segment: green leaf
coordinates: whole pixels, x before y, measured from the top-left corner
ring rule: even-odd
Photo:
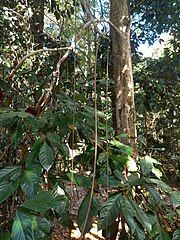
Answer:
[[[99,216],[98,219],[98,230],[107,228],[109,226],[113,223],[118,216],[119,216],[120,212],[122,197],[121,193],[117,193],[119,194],[115,194],[110,197],[109,198],[100,210]]]
[[[135,212],[134,207],[130,202],[127,197],[123,196],[123,200],[122,198],[123,201],[121,201],[121,209],[123,213],[125,219],[131,230],[131,232],[133,235],[137,226],[137,224],[134,219]]]
[[[129,199],[129,200],[135,211],[135,216],[136,218],[147,231],[150,232],[152,229],[152,225],[150,220],[144,211],[139,207],[135,201],[130,198]]]
[[[1,182],[0,185],[0,203],[7,199],[10,196],[15,192],[19,185],[20,181],[20,179],[17,179],[14,183],[14,181],[7,182],[9,181]]]
[[[178,229],[177,229],[174,231],[172,240],[179,240],[180,238],[180,228]]]
[[[118,188],[122,185],[120,181],[113,177],[114,176],[106,177],[103,176],[98,179],[98,184],[105,186],[108,186],[114,188]]]
[[[41,193],[37,195],[36,195],[29,199],[24,203],[21,206],[33,211],[37,212],[41,212],[50,210],[52,208],[58,207],[61,201],[64,200],[64,192],[62,192],[62,188],[61,190],[59,186],[56,190],[56,191],[53,190]]]
[[[0,233],[0,239],[3,240],[9,240],[11,236],[11,234],[9,233]]]
[[[160,205],[161,203],[161,196],[157,190],[155,188],[151,187],[147,187],[148,192],[149,192],[155,201],[157,205]]]
[[[12,240],[34,240],[34,233],[33,228],[32,221],[30,217],[24,213],[20,211],[17,211],[16,214],[15,219],[13,223],[12,229],[12,233],[11,236]]]
[[[11,167],[2,168],[4,169],[0,170],[0,182],[5,181],[12,181],[12,180],[14,181],[20,176],[22,169],[20,166],[9,166]]]
[[[70,229],[73,225],[72,221],[70,217],[70,205],[68,199],[66,199],[62,200],[59,204],[59,206],[55,208],[55,210],[58,215],[58,220],[62,225],[63,226],[66,228],[69,228]]]
[[[168,233],[166,232],[168,231],[163,230],[157,235],[159,236],[156,236],[155,240],[171,240],[171,239]]]
[[[154,173],[156,177],[160,178],[162,177],[162,173],[158,168],[154,167],[154,164],[161,165],[161,163],[154,159],[148,156],[146,156],[140,159],[140,164],[143,175],[146,175],[150,173],[150,172]]]
[[[29,198],[36,194],[36,188],[37,184],[39,181],[39,176],[35,173],[32,171],[25,171],[22,177],[21,184],[22,191],[23,191],[28,198]]]
[[[73,173],[66,173],[66,175],[70,181],[79,186],[88,187],[86,188],[91,188],[92,184],[92,179],[88,177],[80,175]]]
[[[43,238],[50,233],[52,229],[52,223],[45,218],[37,217],[35,215],[36,220],[34,224],[34,228],[36,237],[38,237],[38,239],[41,238],[45,239]]]
[[[89,232],[92,227],[92,218],[97,215],[99,206],[99,202],[98,201],[93,195],[92,200],[90,207],[90,209],[89,214],[87,211],[89,207],[90,199],[90,193],[88,193],[85,197],[83,201],[80,206],[78,213],[77,222],[80,230],[82,234],[83,235],[88,232]],[[88,213],[88,217],[87,215]]]
[[[39,155],[39,160],[44,169],[46,169],[46,171],[49,171],[53,164],[54,160],[53,151],[51,147],[45,142],[44,142],[40,150]]]
[[[151,162],[145,160],[145,158],[144,158],[140,160],[140,164],[142,173],[144,175],[148,174],[152,171],[153,165]]]
[[[25,165],[27,169],[31,168],[32,166],[35,162],[37,158],[42,145],[42,144],[41,140],[37,140],[31,152],[27,158],[26,161],[26,165]]]
[[[123,153],[127,155],[132,155],[132,153],[133,151],[131,147],[120,142],[116,140],[112,140],[110,143],[111,145],[116,147],[117,148],[122,152],[120,153]]]
[[[35,240],[36,239],[48,239],[46,238],[45,238],[50,232],[52,228],[52,223],[45,218],[40,217],[26,212],[18,211],[16,213],[16,217],[13,224],[12,233],[12,239],[16,240],[19,239],[21,240],[26,239],[30,240],[31,239]]]
[[[119,221],[115,221],[107,228],[102,230],[102,236],[106,239],[115,239],[117,235],[119,226]]]
[[[117,170],[121,171],[125,168],[124,167],[128,161],[128,156],[124,155],[112,154],[110,156],[110,162],[112,162],[113,168],[113,170]]]
[[[48,140],[53,144],[60,144],[61,142],[61,140],[59,134],[55,133],[52,133],[48,132],[47,135],[46,134]]]
[[[180,205],[180,191],[174,191],[171,193],[171,197],[172,203],[174,208],[178,208]]]
[[[149,178],[148,177],[147,182],[156,184],[157,186],[157,187],[166,192],[171,193],[171,189],[167,184],[162,181],[158,179]]]
[[[145,238],[145,233],[143,229],[140,225],[141,224],[137,224],[136,230],[137,240],[144,240]]]

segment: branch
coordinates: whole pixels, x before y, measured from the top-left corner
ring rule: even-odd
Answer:
[[[14,69],[12,69],[11,73],[9,75],[9,81],[11,81],[14,76],[19,68],[22,66],[26,59],[30,58],[31,57],[39,54],[45,52],[56,52],[65,50],[69,50],[68,51],[72,50],[72,47],[63,47],[65,48],[61,48],[45,49],[40,49],[36,51],[33,51],[28,54],[21,59],[21,60]]]
[[[3,158],[9,149],[12,143],[10,140],[9,142],[6,146],[3,152],[0,157],[0,162],[1,162]]]
[[[147,0],[140,0],[134,7],[130,8],[130,11],[132,11],[139,7],[140,5],[146,1]]]

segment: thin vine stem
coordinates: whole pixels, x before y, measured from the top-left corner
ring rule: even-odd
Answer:
[[[95,125],[94,142],[94,159],[93,172],[93,176],[91,189],[89,202],[87,210],[87,212],[84,223],[81,234],[80,240],[82,240],[84,235],[85,230],[87,223],[90,211],[93,198],[95,183],[96,174],[97,164],[97,158],[98,140],[98,118],[97,101],[97,75],[96,77],[97,71],[97,62],[98,58],[99,42],[96,46],[95,60],[94,73],[94,117]]]

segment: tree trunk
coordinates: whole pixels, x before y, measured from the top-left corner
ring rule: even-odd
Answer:
[[[137,146],[136,145],[136,132],[135,115],[134,92],[134,88],[132,72],[131,52],[130,39],[130,25],[129,4],[129,0],[111,0],[110,9],[110,20],[115,26],[115,27],[111,25],[111,31],[112,51],[113,73],[113,77],[115,89],[115,126],[116,134],[127,133],[129,138],[124,143],[129,144],[133,147]]]

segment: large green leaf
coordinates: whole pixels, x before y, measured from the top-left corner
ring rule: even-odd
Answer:
[[[162,173],[158,168],[154,167],[154,164],[159,165],[161,165],[161,163],[154,159],[148,156],[146,156],[140,159],[140,164],[143,176],[144,175],[146,175],[150,173],[150,172],[154,173],[156,177],[160,178],[162,177]]]
[[[132,148],[129,146],[124,144],[117,140],[113,140],[109,143],[113,146],[114,146],[120,150],[120,152],[130,156],[131,154],[132,156]]]
[[[135,216],[136,218],[147,231],[150,232],[152,229],[152,224],[150,220],[144,211],[139,207],[135,201],[130,198],[129,199],[129,200],[135,211]]]
[[[139,225],[141,224],[137,224],[136,231],[137,240],[144,240],[145,238],[145,232],[141,226]]]
[[[1,232],[0,235],[0,239],[3,240],[9,240],[11,236],[11,235],[8,231],[7,233]]]
[[[180,238],[180,228],[178,229],[177,229],[174,231],[172,240],[179,240]]]
[[[90,197],[91,193],[88,193],[85,197],[79,208],[77,220],[79,228],[82,234],[83,235],[88,232],[89,232],[92,227],[92,218],[97,215],[99,207],[99,203],[97,199],[93,195],[90,207],[89,214],[87,211],[89,207],[90,201]]]
[[[33,211],[37,212],[41,212],[49,210],[52,208],[58,207],[61,201],[63,201],[65,198],[63,190],[59,187],[57,187],[57,188],[55,191],[53,190],[45,192],[39,193],[41,194],[36,195],[29,199],[24,203],[21,206]]]
[[[170,186],[169,186],[165,183],[162,181],[158,179],[149,178],[148,177],[147,182],[152,183],[157,185],[157,187],[166,192],[169,193],[171,192],[171,190]]]
[[[11,233],[12,240],[24,240],[24,239],[28,240],[33,239],[33,240],[38,239],[44,239],[50,232],[52,228],[52,223],[45,218],[40,217],[29,213],[27,212],[17,211],[16,214],[15,221],[14,219],[12,230],[12,235]]]
[[[15,192],[19,185],[20,181],[20,179],[15,180],[17,181],[11,181],[7,182],[9,181],[1,182],[0,185],[0,203],[7,199],[10,196]]]
[[[125,168],[124,167],[128,161],[128,156],[124,155],[115,154],[111,154],[110,157],[110,163],[112,163],[113,170],[117,170],[121,171]]]
[[[121,202],[121,209],[123,213],[125,219],[131,230],[131,232],[133,235],[137,226],[137,224],[135,220],[134,221],[135,212],[134,207],[130,202],[127,197],[123,196],[123,198]]]
[[[58,220],[61,224],[63,226],[70,229],[73,225],[72,221],[70,217],[70,205],[68,199],[66,199],[62,200],[59,204],[59,206],[55,208],[55,210],[58,215]]]
[[[171,194],[172,203],[174,208],[178,208],[180,205],[180,191],[173,191]]]
[[[155,201],[157,205],[160,205],[162,201],[161,202],[161,197],[160,193],[155,189],[157,188],[151,187],[147,187],[148,192],[149,192]]]
[[[80,175],[73,173],[74,174],[70,173],[66,173],[68,174],[64,175],[68,177],[68,181],[69,180],[79,186],[83,186],[89,188],[91,188],[92,184],[92,178]]]
[[[111,225],[119,215],[120,213],[121,204],[122,200],[122,196],[121,193],[117,193],[117,194],[112,195],[106,202],[102,207],[100,210],[99,216],[98,219],[98,229],[104,229]]]
[[[48,140],[53,144],[60,144],[61,142],[61,140],[59,134],[55,133],[52,133],[48,132],[47,135],[46,134]]]
[[[32,166],[35,162],[39,154],[39,152],[41,148],[42,144],[41,140],[37,140],[31,152],[28,156],[26,160],[26,168],[28,169],[32,167]]]
[[[52,222],[47,220],[46,218],[36,217],[35,215],[35,220],[37,220],[33,222],[33,226],[35,231],[35,234],[38,239],[41,238],[43,238],[43,240],[46,235],[49,235],[50,231],[52,230]]]
[[[166,232],[168,231],[163,230],[157,235],[159,236],[156,236],[155,240],[171,240],[171,239],[168,233]]]
[[[20,166],[9,166],[11,167],[7,167],[0,170],[0,182],[5,181],[12,181],[12,180],[14,181],[20,176],[22,169]]]
[[[45,142],[44,142],[40,150],[39,155],[39,160],[44,169],[46,169],[46,171],[49,171],[53,164],[54,160],[53,151],[51,147]]]
[[[30,217],[24,213],[20,211],[17,211],[16,214],[15,219],[13,223],[12,229],[12,233],[11,236],[12,240],[34,240],[34,234],[32,221]]]
[[[36,194],[36,187],[39,180],[39,177],[35,172],[31,171],[25,171],[22,177],[21,182],[21,186],[22,190],[28,198],[29,198]]]

